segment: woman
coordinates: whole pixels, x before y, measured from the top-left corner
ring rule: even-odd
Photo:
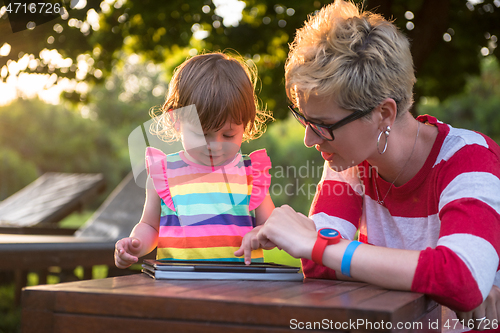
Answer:
[[[303,260],[303,269],[307,277],[354,279],[392,289],[409,290],[428,294],[439,302],[455,310],[470,328],[469,320],[483,328],[490,328],[499,317],[500,284],[499,263],[500,241],[500,149],[491,139],[479,133],[453,128],[427,115],[414,119],[409,112],[412,104],[412,89],[416,80],[408,40],[394,25],[376,14],[360,13],[354,4],[338,0],[313,15],[298,31],[287,61],[285,74],[287,94],[292,102],[291,112],[305,128],[304,145],[317,148],[327,164],[308,218],[287,206],[277,208],[257,235],[260,246],[266,248],[276,246]],[[343,238],[339,242],[318,236],[317,230],[325,227],[337,229]],[[358,228],[361,244],[352,241]]]

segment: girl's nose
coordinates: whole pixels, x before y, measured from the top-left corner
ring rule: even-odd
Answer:
[[[307,125],[305,129],[304,140],[304,142],[305,146],[309,148],[315,146],[316,144],[320,144],[323,143],[324,139],[323,139],[315,133],[309,125]]]

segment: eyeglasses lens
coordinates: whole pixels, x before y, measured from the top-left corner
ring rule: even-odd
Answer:
[[[307,128],[308,124],[317,136],[330,141],[334,139],[327,128],[321,127],[316,124],[308,122],[300,113],[295,110],[291,109],[294,116],[299,122],[303,127]]]
[[[309,124],[315,133],[324,139],[328,140],[332,140],[333,139],[328,130],[329,129],[327,129],[323,127],[319,127],[314,124]]]

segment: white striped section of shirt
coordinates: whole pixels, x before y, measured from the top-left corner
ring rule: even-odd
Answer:
[[[453,234],[440,238],[437,245],[447,247],[459,256],[469,269],[471,273],[476,281],[481,292],[484,300],[488,295],[494,282],[499,262],[499,258],[495,249],[489,242],[482,238],[471,234]]]
[[[426,217],[405,217],[391,216],[387,208],[382,206],[368,196],[365,196],[367,217],[368,242],[374,245],[400,249],[417,250],[422,250],[428,247],[435,247],[437,243],[441,224],[438,215],[434,214]]]
[[[495,278],[494,283],[496,286],[500,287],[500,271],[497,271]]]
[[[500,215],[500,179],[491,173],[483,172],[467,172],[456,176],[446,187],[441,193],[439,203],[439,212],[447,204],[455,200],[465,198],[473,198],[481,201],[493,208]]]
[[[446,137],[444,141],[435,163],[434,166],[438,164],[443,161],[446,161],[453,156],[456,152],[462,148],[467,145],[476,144],[488,148],[488,144],[483,136],[475,132],[469,130],[463,129],[457,129],[452,127],[448,125],[450,127],[450,131]]]
[[[316,230],[323,228],[332,228],[338,230],[344,239],[353,240],[354,236],[356,232],[356,228],[353,224],[348,221],[344,219],[332,216],[327,215],[326,213],[320,212],[309,217],[314,221],[316,226]]]
[[[345,183],[349,184],[352,189],[359,195],[364,195],[364,186],[361,182],[359,176],[360,172],[369,172],[365,170],[359,170],[359,166],[355,166],[340,172],[331,169],[327,161],[325,161],[324,168],[321,181],[326,180],[331,180]]]

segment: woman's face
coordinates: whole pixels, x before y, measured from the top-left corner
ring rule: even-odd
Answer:
[[[210,166],[222,165],[232,161],[240,149],[244,132],[243,124],[237,125],[228,120],[220,130],[214,131],[203,132],[200,125],[197,126],[187,121],[181,123],[181,137],[183,146],[188,158],[199,164]]]
[[[308,125],[305,130],[304,142],[307,147],[311,147],[315,146],[317,150],[321,152],[322,157],[329,163],[330,168],[337,171],[342,171],[358,164],[372,156],[377,152],[376,147],[376,142],[379,132],[378,128],[371,120],[364,118],[360,118],[349,123],[337,129],[333,130],[334,140],[330,141],[324,139],[319,136]],[[322,98],[311,94],[306,100],[302,94],[299,94],[298,102],[297,106],[307,120],[318,124],[331,125],[350,115],[353,111],[346,110],[339,107],[336,104],[331,98]]]

